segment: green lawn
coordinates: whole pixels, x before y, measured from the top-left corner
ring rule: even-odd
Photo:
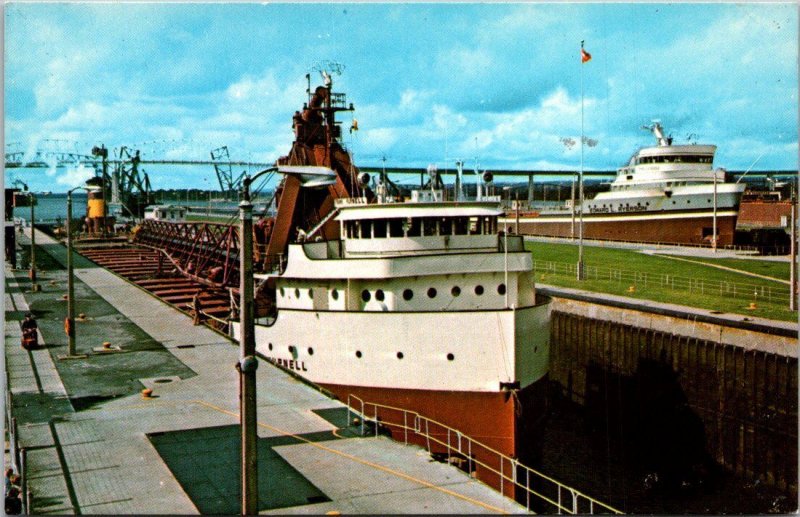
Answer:
[[[790,266],[789,262],[781,262],[765,260],[745,259],[717,258],[697,257],[685,257],[696,261],[709,263],[759,274],[788,281],[790,278]]]
[[[788,285],[699,264],[658,256],[647,255],[633,250],[584,246],[584,261],[588,279],[578,282],[574,270],[567,270],[576,264],[578,256],[578,245],[535,242],[528,242],[525,247],[531,250],[536,264],[536,281],[541,283],[690,306],[723,312],[788,321],[797,321],[797,313],[788,310]],[[700,259],[685,257],[694,260],[710,262],[779,278],[783,278],[782,267],[788,272],[788,264],[768,261],[727,259]],[[756,302],[756,310],[747,309],[751,302]]]

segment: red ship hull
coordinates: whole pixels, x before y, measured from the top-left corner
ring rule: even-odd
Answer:
[[[685,217],[678,216],[657,218],[621,216],[614,221],[606,215],[601,216],[585,215],[583,221],[583,238],[590,239],[653,243],[692,245],[710,245],[713,225],[713,215],[707,214],[693,215]],[[519,234],[573,238],[579,238],[579,220],[577,216],[573,225],[572,221],[562,216],[556,220],[547,216],[527,216],[519,218],[519,228],[515,219],[511,214],[507,217],[509,229],[516,229]],[[718,246],[733,245],[737,216],[728,212],[717,217]]]
[[[373,417],[375,409],[369,403],[407,410],[449,427],[493,450],[529,466],[536,463],[540,454],[542,429],[548,408],[546,377],[517,392],[463,392],[322,385],[345,403],[352,394],[366,403],[366,417]],[[462,444],[463,460],[456,463],[463,468],[471,470],[476,478],[513,498],[520,493],[509,480],[512,476],[508,462],[501,462],[498,455],[478,445],[467,446],[465,440]],[[431,453],[447,455],[447,447],[426,439],[424,434],[404,430],[403,425],[414,427],[413,417],[404,419],[403,413],[378,406],[377,413],[384,429],[390,431],[393,439],[412,443],[429,449]],[[432,425],[424,430],[433,438],[452,445],[457,450],[457,434],[451,432],[449,438],[445,428]],[[359,403],[351,400],[351,406],[360,411]],[[508,479],[502,481],[500,471]],[[472,461],[467,461],[465,456],[471,456]]]

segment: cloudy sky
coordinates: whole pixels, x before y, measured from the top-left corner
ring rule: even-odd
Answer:
[[[585,169],[611,170],[623,164],[637,147],[650,144],[653,138],[639,127],[658,118],[676,141],[718,144],[717,165],[734,170],[758,170],[798,168],[798,10],[795,3],[675,3],[347,4],[174,4],[11,3],[5,6],[5,142],[27,151],[52,138],[85,152],[101,142],[111,149],[124,145],[140,149],[147,158],[207,159],[209,150],[226,144],[234,159],[271,162],[288,152],[292,139],[291,116],[305,101],[305,73],[312,72],[313,86],[322,82],[313,68],[327,60],[344,64],[342,76],[334,76],[334,90],[347,93],[361,129],[352,136],[345,130],[345,143],[361,165],[405,166],[451,168],[458,157],[472,166],[477,155],[482,168],[578,170],[580,159],[579,141],[581,133],[581,83],[583,87],[585,135],[597,144],[585,149]],[[203,186],[202,172],[182,175],[150,167],[155,189],[186,185]],[[36,190],[54,181],[45,175],[18,172]],[[581,66],[579,52],[581,39],[593,58]],[[344,129],[349,128],[351,115],[344,114]]]

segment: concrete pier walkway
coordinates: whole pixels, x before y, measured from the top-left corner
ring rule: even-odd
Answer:
[[[76,324],[77,359],[58,359],[67,352],[63,323],[66,312],[66,248],[39,231],[36,236],[40,292],[31,292],[26,270],[5,269],[5,373],[17,427],[17,446],[25,449],[27,483],[32,492],[30,514],[160,514],[239,513],[238,376],[234,366],[238,359],[238,346],[206,326],[193,326],[191,319],[132,284],[76,255],[76,312],[87,316]],[[262,360],[258,369],[259,513],[522,513],[525,509],[452,466],[432,461],[426,451],[382,438],[358,438],[343,425],[344,406]],[[20,348],[20,321],[27,310],[37,315],[41,348],[30,351]],[[153,388],[153,398],[142,398],[142,388]],[[111,351],[102,351],[105,340],[112,343]]]

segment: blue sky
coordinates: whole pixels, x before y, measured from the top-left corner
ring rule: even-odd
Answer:
[[[334,77],[334,90],[347,93],[361,130],[344,138],[358,165],[379,165],[384,155],[388,166],[452,167],[458,157],[487,168],[578,170],[580,147],[564,145],[565,138],[580,139],[581,77],[583,81],[585,135],[598,143],[585,149],[585,169],[614,169],[622,165],[637,147],[651,144],[653,138],[639,127],[658,118],[677,141],[718,144],[717,165],[737,171],[754,166],[756,170],[798,168],[798,10],[795,3],[674,3],[345,4],[173,4],[13,3],[5,5],[5,140],[33,150],[44,139],[63,139],[86,151],[101,142],[112,149],[124,145],[141,149],[145,157],[207,159],[209,150],[227,144],[234,159],[271,162],[288,152],[292,140],[291,117],[305,99],[305,74],[324,59],[345,64],[343,75]],[[16,173],[34,189],[61,190],[75,185],[85,168],[47,173]],[[191,185],[202,188],[211,170],[186,174],[154,166],[147,168],[156,189]],[[581,66],[578,52],[582,39],[594,59]],[[352,116],[344,114],[346,130]]]

